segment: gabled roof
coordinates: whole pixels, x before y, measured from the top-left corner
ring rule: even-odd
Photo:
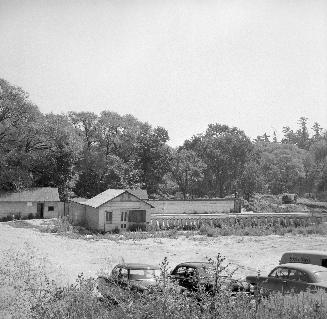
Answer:
[[[6,192],[0,193],[0,202],[35,202],[60,201],[59,197],[58,188],[44,187],[41,187],[37,188],[30,188],[30,189],[18,192]]]
[[[137,197],[143,200],[147,200],[149,199],[148,196],[147,190],[143,189],[126,189],[128,192]]]
[[[69,201],[79,203],[83,203],[87,201],[88,199],[80,197],[76,197],[74,198],[70,198]]]
[[[144,200],[133,194],[128,190],[124,189],[109,189],[105,191],[86,201],[80,204],[82,204],[87,205],[92,207],[97,208],[102,205],[121,195],[126,192],[134,196],[140,200],[144,202],[150,206],[153,207],[152,205],[148,203]]]

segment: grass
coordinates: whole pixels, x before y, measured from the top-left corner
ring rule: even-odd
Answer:
[[[237,225],[233,227],[229,226],[217,227],[213,227],[209,225],[205,224],[199,228],[199,234],[204,235],[208,237],[229,236],[233,235],[238,236],[256,236],[279,235],[283,236],[286,235],[301,235],[305,236],[312,235],[316,235],[327,236],[327,224],[317,224],[305,226],[290,226],[284,227],[280,225],[271,225],[251,227],[249,226],[241,226]]]
[[[97,282],[95,278],[86,278],[81,274],[72,285],[59,286],[48,278],[46,272],[46,261],[36,257],[37,253],[33,248],[27,245],[23,250],[15,253],[11,251],[1,252],[0,265],[0,318],[40,319],[47,318],[56,319],[76,318],[99,319],[106,318],[139,319],[144,318],[173,319],[220,318],[224,319],[237,318],[252,319],[303,318],[310,319],[327,317],[327,294],[323,292],[312,293],[306,292],[296,294],[283,295],[279,293],[273,294],[265,299],[241,293],[231,298],[230,292],[217,285],[214,293],[208,294],[200,289],[197,293],[181,293],[177,286],[168,279],[169,265],[166,258],[161,265],[162,276],[150,293],[141,295],[128,290],[120,290],[114,293],[118,304],[114,305],[108,301],[100,302],[97,298],[96,290]],[[219,256],[213,261],[218,279],[222,260]]]
[[[119,233],[103,233],[91,231],[81,226],[73,226],[67,218],[58,218],[60,219],[44,220],[42,224],[34,225],[27,221],[21,220],[10,221],[7,224],[13,227],[22,228],[35,228],[42,232],[51,233],[56,234],[74,239],[97,240],[105,239],[114,241],[125,240],[141,240],[151,238],[172,238],[176,239],[180,236],[188,236],[200,235],[208,237],[231,236],[257,236],[280,235],[280,236],[289,235],[307,236],[314,235],[327,236],[327,223],[315,224],[310,224],[303,226],[297,224],[288,226],[281,224],[277,224],[257,225],[249,226],[238,224],[232,226],[216,223],[212,225],[204,224],[198,229],[190,225],[185,230],[174,227],[166,230],[159,230],[149,227],[147,231],[127,231]]]

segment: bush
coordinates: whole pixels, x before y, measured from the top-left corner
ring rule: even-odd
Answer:
[[[146,231],[147,227],[145,223],[136,223],[129,225],[129,226],[128,230],[131,231]]]
[[[327,317],[327,294],[321,291],[314,293],[305,292],[298,294],[283,295],[279,293],[272,294],[267,298],[263,298],[259,295],[255,297],[242,293],[233,295],[219,284],[215,285],[214,293],[207,293],[201,289],[194,293],[181,292],[180,287],[169,280],[169,265],[166,258],[161,265],[162,278],[158,278],[157,285],[147,294],[134,293],[124,289],[112,289],[113,298],[119,302],[115,305],[106,301],[100,302],[97,298],[96,290],[97,282],[92,278],[85,278],[82,273],[72,285],[59,286],[54,282],[49,280],[45,272],[47,268],[42,260],[36,258],[37,252],[27,244],[22,252],[16,253],[9,251],[1,252],[0,277],[0,318],[8,318],[35,319],[52,318],[85,318],[95,319],[108,318],[139,319],[143,318],[174,319],[219,318],[226,319],[235,318],[250,319],[305,318],[310,319]],[[221,270],[226,268],[223,258],[219,254],[215,260],[209,260],[216,270],[214,274],[218,279]]]

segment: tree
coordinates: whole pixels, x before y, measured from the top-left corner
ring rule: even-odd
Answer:
[[[199,187],[199,183],[203,181],[204,175],[204,171],[206,167],[205,163],[198,157],[194,151],[186,150],[182,148],[173,154],[172,163],[172,176],[173,180],[177,183],[185,199],[187,193],[194,193],[197,187]]]
[[[31,176],[30,168],[35,158],[48,147],[44,142],[40,133],[40,126],[42,119],[42,115],[38,109],[28,98],[28,94],[20,88],[15,86],[10,85],[7,81],[0,79],[0,170],[0,190],[17,190],[31,186],[33,182],[33,176]]]
[[[287,144],[279,144],[272,143],[268,144],[257,145],[260,156],[260,163],[261,169],[264,174],[265,182],[269,190],[274,194],[279,194],[285,192],[298,192],[301,181],[305,177],[304,160],[307,154],[307,152],[299,148],[295,145]]]
[[[44,116],[44,120],[42,124],[43,129],[42,133],[44,142],[47,146],[46,150],[38,157],[31,169],[34,177],[34,186],[43,186],[58,187],[60,199],[63,201],[67,200],[69,191],[72,187],[71,182],[74,174],[73,169],[78,158],[81,153],[83,145],[82,141],[74,127],[69,121],[68,117],[64,115],[56,115],[51,113]]]
[[[154,194],[158,191],[159,187],[163,180],[164,175],[170,171],[171,149],[165,144],[169,139],[167,130],[161,127],[152,128],[149,124],[146,123],[141,125],[139,134],[137,135],[135,149],[136,158],[138,162],[137,166],[141,171],[141,181],[145,188],[148,190],[149,194]]]
[[[184,149],[193,150],[202,161],[206,164],[205,175],[202,190],[206,194],[223,197],[227,193],[234,192],[238,186],[239,179],[243,172],[244,166],[253,147],[249,138],[240,130],[235,127],[230,128],[226,125],[216,124],[210,124],[205,134],[201,134],[184,143]]]

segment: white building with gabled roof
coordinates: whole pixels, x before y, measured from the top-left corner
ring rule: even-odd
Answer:
[[[143,199],[139,198],[133,190],[119,189],[109,189],[101,193],[90,199],[84,199],[80,198],[71,200],[69,206],[69,215],[74,224],[80,224],[88,228],[104,232],[111,231],[115,229],[126,230],[131,229],[144,228],[150,223],[151,215],[151,209],[153,206]]]

